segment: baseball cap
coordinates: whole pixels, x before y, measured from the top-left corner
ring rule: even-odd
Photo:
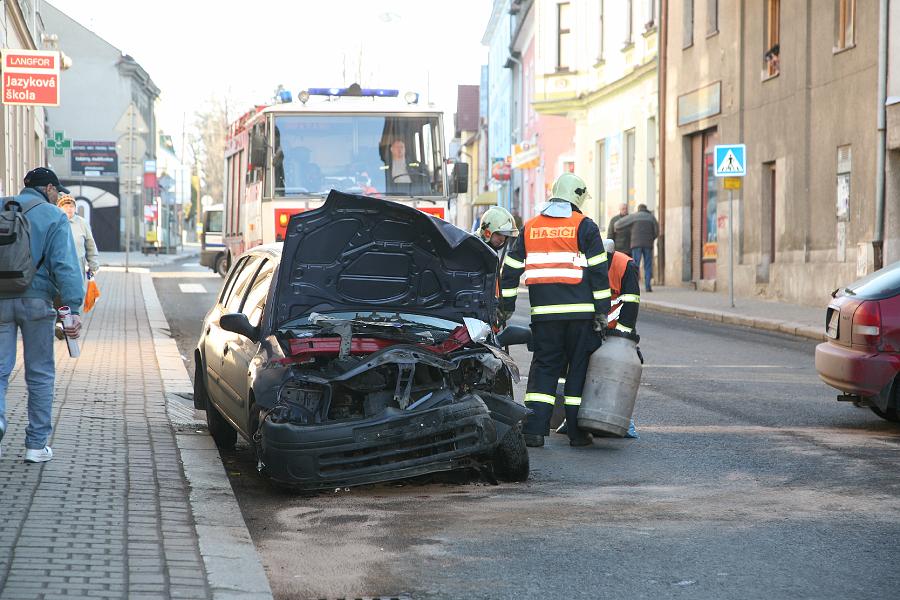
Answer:
[[[58,191],[69,194],[69,190],[61,185],[55,172],[48,168],[44,167],[38,167],[26,173],[23,182],[26,187],[38,187],[45,186],[49,184],[54,186]]]

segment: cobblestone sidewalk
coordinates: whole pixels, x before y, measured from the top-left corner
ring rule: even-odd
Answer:
[[[101,598],[211,598],[175,434],[166,416],[165,398],[138,275],[108,273],[102,275],[102,300],[87,318],[80,359],[70,359],[62,342],[56,344],[57,381],[54,407],[53,460],[40,466],[23,463],[26,416],[25,386],[20,349],[7,398],[9,425],[0,460],[0,599]]]

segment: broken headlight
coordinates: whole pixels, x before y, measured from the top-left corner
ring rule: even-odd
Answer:
[[[329,394],[326,388],[311,385],[301,382],[289,382],[282,387],[279,393],[278,403],[271,413],[271,419],[275,422],[286,422],[300,424],[313,424],[325,422]]]

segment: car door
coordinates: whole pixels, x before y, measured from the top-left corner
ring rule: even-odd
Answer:
[[[207,319],[207,327],[204,338],[204,355],[207,378],[207,392],[216,405],[226,411],[230,405],[228,390],[223,387],[222,376],[223,366],[228,340],[236,335],[222,329],[219,324],[220,317],[229,312],[228,307],[241,300],[241,295],[246,289],[246,282],[254,273],[258,263],[254,264],[254,256],[250,255],[240,258],[223,287],[219,300]]]
[[[237,334],[232,334],[226,341],[226,350],[223,360],[222,376],[223,384],[230,396],[230,404],[234,410],[235,421],[246,433],[249,411],[250,365],[258,351],[259,342]],[[255,309],[265,303],[265,298],[276,262],[270,257],[266,257],[257,267],[253,279],[248,281],[245,293],[236,309],[228,312],[240,312],[246,315],[252,326],[258,327],[260,318]]]

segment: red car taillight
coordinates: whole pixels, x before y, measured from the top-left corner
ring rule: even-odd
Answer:
[[[856,310],[853,315],[852,326],[852,339],[851,343],[855,345],[860,345],[875,349],[879,346],[881,339],[881,315],[878,302],[870,301],[863,301]]]

